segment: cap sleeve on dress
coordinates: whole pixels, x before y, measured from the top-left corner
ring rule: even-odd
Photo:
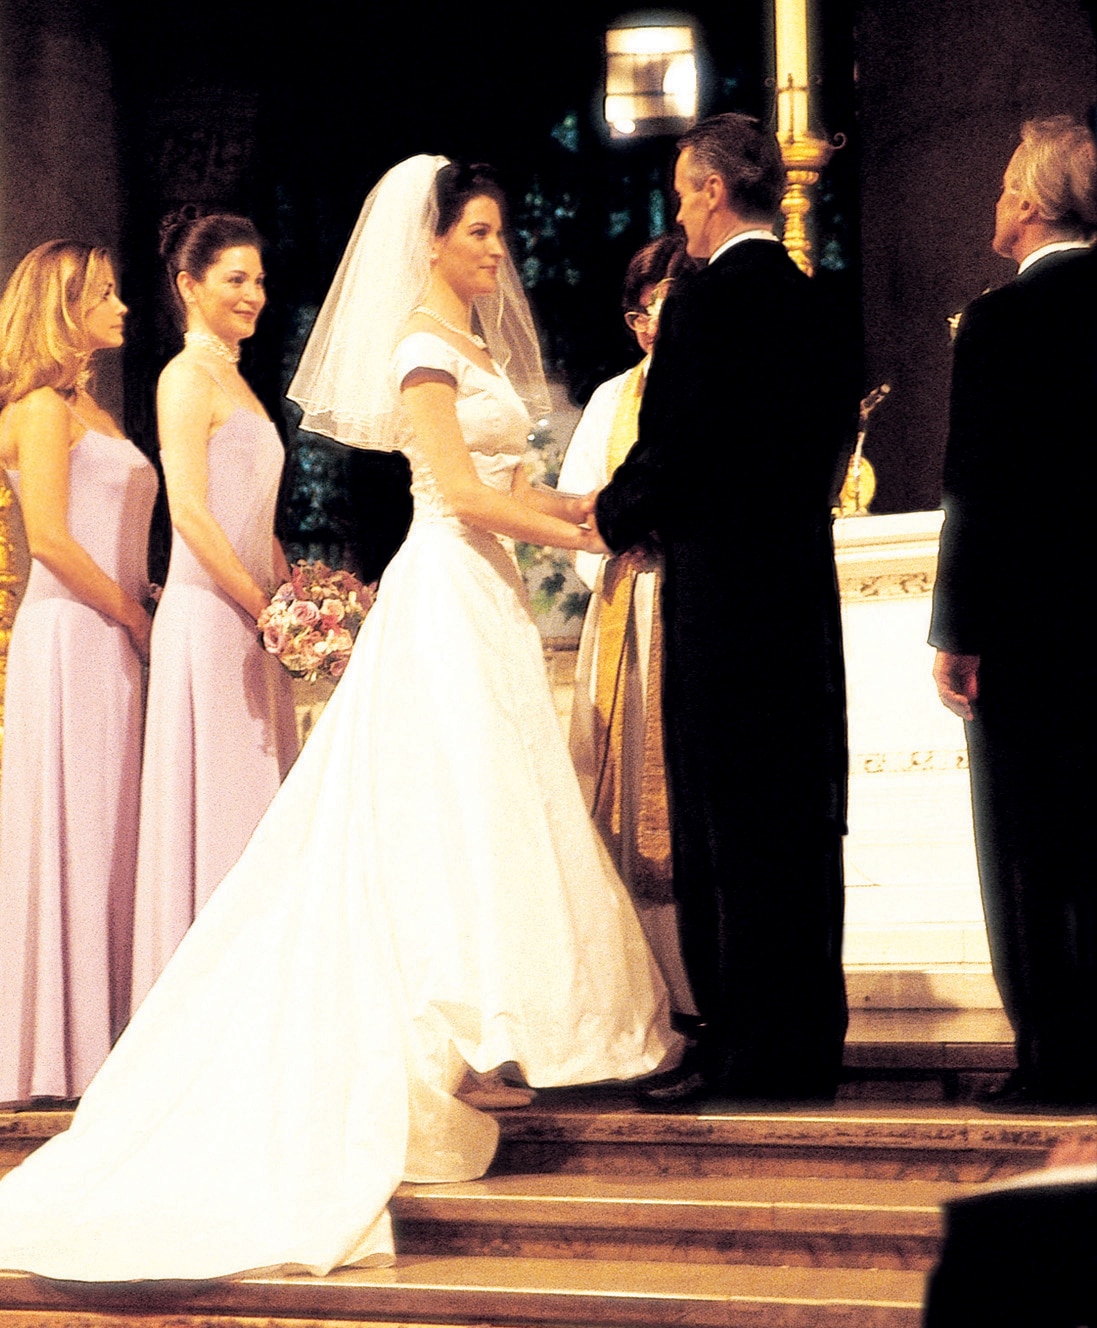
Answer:
[[[393,360],[396,382],[398,387],[402,385],[407,376],[416,369],[429,369],[443,372],[453,378],[455,383],[459,381],[462,358],[454,348],[440,338],[428,332],[412,332],[397,345]]]

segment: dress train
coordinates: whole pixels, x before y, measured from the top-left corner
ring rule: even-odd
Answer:
[[[658,1067],[677,1040],[669,1030],[666,994],[625,892],[586,816],[546,683],[538,634],[525,607],[516,569],[500,541],[450,521],[417,523],[388,571],[343,679],[242,857],[206,905],[86,1094],[71,1126],[0,1182],[0,1266],[84,1281],[208,1278],[276,1267],[322,1273],[349,1263],[391,1260],[393,1248],[386,1203],[400,1181],[473,1179],[488,1167],[497,1141],[497,1124],[452,1096],[467,1064],[481,1071],[516,1060],[531,1084],[543,1086],[641,1075]]]

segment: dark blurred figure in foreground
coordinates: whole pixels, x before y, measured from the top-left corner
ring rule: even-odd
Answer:
[[[1097,1323],[1097,1145],[1091,1140],[1081,1146],[1072,1140],[1055,1148],[1045,1171],[1029,1173],[946,1205],[946,1239],[938,1267],[929,1280],[923,1328],[1086,1328]]]

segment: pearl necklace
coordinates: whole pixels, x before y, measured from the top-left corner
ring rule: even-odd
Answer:
[[[217,357],[234,364],[238,363],[240,358],[239,347],[233,348],[216,335],[200,329],[186,331],[184,335],[185,345],[205,349]]]
[[[487,345],[483,338],[478,335],[457,326],[432,309],[424,305],[419,305],[412,310],[412,314],[424,314],[451,332],[469,341],[480,351],[487,351]]]

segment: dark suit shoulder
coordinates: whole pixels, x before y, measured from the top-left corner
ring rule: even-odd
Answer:
[[[1066,251],[1047,256],[1007,284],[980,296],[965,309],[959,329],[969,335],[973,328],[981,330],[997,323],[1023,323],[1039,311],[1094,310],[1097,306],[1097,251],[1091,249]]]
[[[680,292],[672,292],[663,316],[671,314],[671,299],[680,294],[671,321],[692,324],[695,329],[705,329],[704,335],[715,335],[722,340],[738,341],[741,337],[755,335],[763,328],[785,324],[791,320],[799,324],[816,303],[813,283],[800,271],[779,242],[752,240],[734,246],[683,284]]]
[[[1064,250],[1045,256],[1016,278],[1013,286],[1027,294],[1066,290],[1092,290],[1097,283],[1097,248],[1091,247],[1085,249]]]
[[[770,285],[806,290],[810,288],[810,281],[790,257],[784,245],[779,242],[758,239],[745,241],[732,246],[698,275],[714,288],[726,285],[764,283]]]

